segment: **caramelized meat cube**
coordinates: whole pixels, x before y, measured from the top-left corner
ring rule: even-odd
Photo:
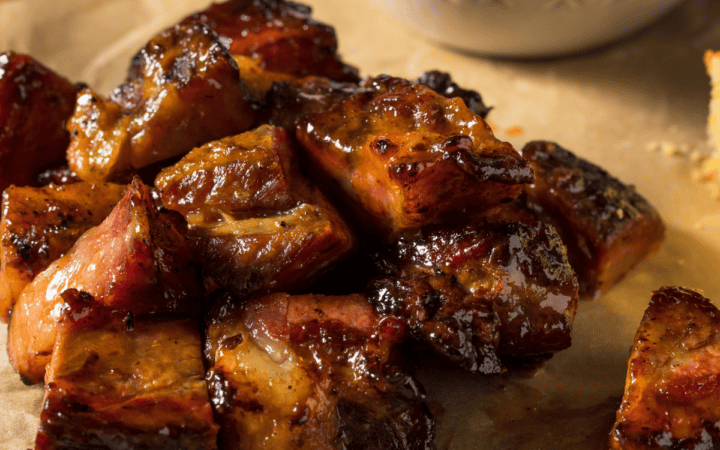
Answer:
[[[202,287],[198,269],[190,257],[190,250],[181,229],[176,228],[174,216],[164,213],[158,213],[148,188],[135,180],[123,198],[100,225],[87,231],[63,257],[57,260],[37,276],[22,292],[13,311],[9,329],[8,348],[9,357],[18,372],[29,383],[40,382],[51,356],[56,337],[58,315],[63,303],[61,293],[68,289],[75,289],[87,292],[109,307],[138,315],[165,312],[181,314],[197,314],[203,298]]]
[[[297,290],[308,285],[318,276],[354,249],[355,239],[351,230],[319,190],[309,185],[298,172],[294,149],[284,129],[264,126],[256,130],[207,144],[194,150],[177,164],[164,170],[156,181],[165,207],[180,212],[188,220],[191,242],[204,269],[217,283],[239,297],[258,290],[263,292]]]
[[[66,122],[72,114],[78,89],[76,86],[28,56],[11,52],[2,52],[0,56],[0,192],[12,185],[37,185],[36,178],[42,170],[65,161],[65,153],[69,140],[69,135],[65,128]]]
[[[32,281],[35,276],[68,251],[82,234],[90,228],[100,224],[125,194],[126,186],[113,184],[96,185],[84,182],[63,186],[52,186],[38,188],[28,187],[10,187],[3,192],[2,217],[0,225],[0,319],[7,321],[15,301],[26,285]]]
[[[720,419],[720,312],[710,301],[699,294],[684,288],[664,287],[654,293],[637,332],[629,360],[625,392],[622,403],[617,413],[617,420],[610,435],[611,448],[617,450],[674,449],[715,449],[720,439],[717,423]]]
[[[379,316],[363,296],[328,297],[315,295],[291,296],[284,294],[273,294],[239,303],[227,296],[221,297],[208,313],[205,352],[211,366],[207,376],[212,401],[220,428],[220,449],[297,449],[306,448],[329,449],[433,449],[434,423],[417,393],[411,390],[412,380],[400,370],[401,356],[398,346],[404,339],[405,327],[393,318]]]
[[[467,108],[461,99],[446,99],[428,88],[401,79],[383,76],[362,82],[363,92],[352,95],[321,112],[309,115],[297,128],[298,139],[329,189],[339,194],[359,225],[388,243],[401,236],[411,236],[427,225],[455,220],[467,210],[482,210],[511,200],[522,193],[522,184],[533,181],[533,173],[526,161],[509,144],[496,140],[486,123]]]
[[[285,82],[299,82],[297,78],[291,75],[279,72],[274,72],[263,69],[260,61],[247,56],[234,56],[236,62],[239,68],[242,81],[252,95],[258,99],[264,100],[271,89],[274,83]]]
[[[530,201],[538,205],[557,228],[568,248],[568,256],[581,284],[581,295],[596,298],[605,293],[618,282],[634,267],[659,249],[664,239],[664,225],[658,212],[632,187],[624,184],[600,168],[584,160],[555,144],[547,142],[531,142],[522,151],[536,172],[535,182],[527,188]]]
[[[316,75],[339,81],[359,81],[357,70],[341,62],[337,54],[337,39],[333,28],[315,21],[311,17],[311,9],[304,5],[282,0],[230,0],[224,3],[214,4],[205,10],[187,17],[183,23],[200,22],[208,26],[218,34],[233,56],[243,56],[255,58],[264,70],[302,77],[310,75]]]
[[[60,314],[57,343],[48,370],[36,450],[63,449],[162,449],[215,450],[218,427],[214,422],[208,394],[197,322],[185,319],[135,317],[103,306],[87,293],[69,290],[62,293],[65,303]]]
[[[485,119],[491,109],[484,105],[481,95],[476,91],[464,89],[457,85],[452,79],[449,73],[441,72],[436,70],[423,73],[415,82],[428,87],[444,97],[453,98],[458,97],[462,99],[467,107],[475,114]]]
[[[380,313],[393,316],[407,323],[413,336],[417,341],[427,344],[437,353],[444,356],[468,371],[485,374],[502,373],[504,368],[497,351],[500,341],[500,337],[492,304],[484,298],[479,298],[469,294],[449,277],[442,275],[430,275],[417,270],[408,270],[399,272],[396,277],[375,279],[370,282],[367,289],[369,299]]]
[[[128,82],[114,90],[107,101],[87,88],[78,93],[76,109],[67,127],[73,135],[67,154],[70,167],[82,179],[88,181],[103,181],[117,179],[132,171],[169,158],[181,155],[206,142],[247,130],[254,124],[256,116],[253,105],[241,81],[237,65],[212,31],[201,24],[176,25],[151,40],[133,59]]]
[[[560,351],[570,346],[571,340],[570,332],[578,301],[578,282],[568,262],[564,246],[553,228],[542,224],[531,226],[514,222],[492,222],[473,228],[436,230],[417,240],[401,240],[391,251],[384,262],[386,272],[392,276],[398,276],[409,286],[395,291],[401,294],[396,297],[390,288],[375,296],[375,302],[385,310],[420,321],[421,325],[429,327],[422,334],[433,346],[434,328],[440,327],[446,335],[441,338],[449,342],[463,340],[465,335],[477,335],[479,355],[492,355],[487,346],[496,344],[486,314],[492,311],[499,336],[498,353],[502,355],[521,357]],[[448,288],[433,287],[429,292],[438,291],[429,298],[422,294],[424,288],[413,280],[403,280],[414,273],[447,277],[471,296],[464,298],[457,294],[447,294]],[[470,357],[465,367],[476,367],[473,353],[466,352]]]

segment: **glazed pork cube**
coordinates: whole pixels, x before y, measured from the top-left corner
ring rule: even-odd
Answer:
[[[370,298],[379,310],[405,319],[418,337],[470,370],[485,373],[498,372],[497,356],[524,357],[556,352],[570,346],[572,325],[578,302],[578,284],[559,237],[552,227],[542,224],[532,226],[516,222],[491,222],[476,227],[436,229],[418,240],[403,239],[381,258],[381,263],[390,280],[376,280],[370,287]],[[449,279],[450,283],[442,282],[441,277]]]
[[[126,186],[117,184],[94,184],[82,182],[65,186],[29,187],[8,187],[3,194],[2,215],[0,222],[0,318],[7,322],[14,304],[24,287],[32,281],[36,275],[44,270],[54,261],[65,254],[85,231],[100,224],[125,194]]]
[[[720,441],[720,432],[717,427],[720,416],[720,312],[707,298],[688,289],[676,287],[664,287],[654,293],[637,332],[630,355],[624,396],[617,414],[617,420],[610,435],[611,449],[618,450],[675,449],[713,449]]]
[[[68,252],[35,277],[20,294],[13,312],[9,327],[8,352],[11,361],[26,383],[41,382],[56,339],[58,318],[63,306],[62,293],[69,288],[87,292],[107,306],[138,315],[163,312],[192,315],[198,314],[203,302],[203,291],[199,270],[193,259],[180,223],[174,213],[160,213],[155,206],[149,189],[136,179],[129,187],[126,194],[102,223],[83,234]]]
[[[297,126],[297,137],[307,154],[313,168],[324,183],[362,228],[387,243],[404,236],[414,236],[425,226],[459,220],[467,211],[479,211],[510,201],[522,192],[523,184],[533,181],[533,172],[527,163],[509,144],[497,140],[484,120],[471,112],[460,98],[448,99],[421,85],[397,78],[382,76],[362,81],[361,91],[333,104],[325,110],[308,116]]]
[[[523,156],[529,161],[536,173],[536,180],[527,189],[529,201],[537,205],[558,230],[567,247],[570,261],[578,276],[582,296],[596,298],[605,293],[618,282],[633,268],[659,249],[664,239],[664,225],[660,216],[653,206],[630,186],[624,184],[599,167],[579,158],[556,144],[548,142],[530,142],[522,151]]]
[[[399,346],[404,340],[405,328],[400,322],[376,313],[365,297],[357,295],[335,297],[314,295],[293,296],[278,293],[239,302],[229,296],[221,296],[208,313],[205,350],[210,369],[207,376],[212,402],[220,428],[220,448],[237,450],[284,449],[365,449],[370,450],[433,449],[434,424],[418,393],[403,386],[413,386],[412,380],[399,368],[402,362]]]
[[[20,186],[37,185],[37,177],[43,170],[55,165],[63,163],[70,136],[64,127],[73,112],[78,87],[28,56],[11,52],[2,52],[0,56],[0,193],[12,184]]]
[[[294,147],[283,128],[263,126],[256,130],[207,144],[194,150],[175,165],[162,171],[156,181],[165,207],[182,213],[188,221],[190,241],[206,273],[218,284],[239,297],[255,292],[298,290],[309,285],[317,277],[355,249],[355,239],[352,231],[318,189],[309,185],[298,171]]]
[[[160,161],[185,154],[195,147],[209,141],[248,130],[256,120],[254,105],[240,79],[238,66],[214,33],[201,23],[174,26],[151,40],[133,59],[128,81],[113,91],[109,99],[102,98],[87,87],[78,93],[76,108],[68,125],[73,137],[67,152],[68,165],[82,180],[97,182],[120,179],[136,170]]]
[[[215,450],[218,427],[214,421],[208,394],[202,357],[202,344],[196,320],[161,317],[139,317],[103,306],[101,302],[84,292],[70,290],[63,292],[64,305],[60,315],[57,340],[48,372],[36,446],[36,450],[75,449],[118,449],[152,450],[161,449]]]
[[[218,34],[223,43],[234,57],[249,57],[255,59],[261,68],[267,71],[288,74],[297,77],[316,75],[335,80],[355,82],[359,80],[356,69],[343,63],[337,54],[337,39],[333,28],[312,19],[311,8],[294,2],[279,0],[232,0],[221,3],[217,3],[184,19],[183,23],[201,22]]]

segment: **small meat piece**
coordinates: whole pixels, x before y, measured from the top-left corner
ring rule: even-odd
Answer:
[[[363,295],[328,297],[316,295],[291,296],[280,293],[252,299],[241,304],[228,296],[221,297],[208,313],[205,351],[210,369],[207,375],[212,403],[220,426],[220,448],[244,450],[277,449],[361,449],[366,450],[433,449],[434,424],[418,392],[413,390],[414,381],[399,368],[402,361],[399,346],[404,341],[405,327],[393,318],[378,315]]]
[[[194,150],[177,164],[162,171],[156,181],[165,207],[182,213],[188,221],[191,242],[205,271],[216,282],[239,297],[255,292],[298,290],[309,285],[322,273],[355,249],[355,238],[352,231],[318,189],[310,186],[298,171],[294,148],[284,129],[263,125],[256,130],[207,144]]]
[[[36,178],[43,169],[65,162],[65,154],[70,137],[65,128],[66,123],[72,114],[78,88],[64,78],[58,75],[29,56],[10,52],[2,52],[0,56],[0,193],[12,184],[21,186],[37,184]]]
[[[36,450],[67,449],[118,449],[152,450],[161,449],[215,450],[218,427],[215,423],[204,376],[201,339],[196,321],[163,317],[134,317],[127,313],[104,307],[87,293],[69,289],[62,294],[64,301],[60,314],[57,341],[46,379],[45,395],[36,445]]]
[[[457,85],[452,79],[449,73],[433,70],[435,71],[424,72],[415,82],[428,87],[444,97],[451,98],[458,97],[462,99],[467,107],[475,114],[485,119],[491,109],[484,105],[481,95],[476,91],[464,89]]]
[[[397,78],[381,76],[363,81],[363,92],[352,95],[321,112],[310,115],[297,126],[297,137],[328,190],[336,193],[360,226],[386,243],[403,236],[414,236],[425,226],[457,220],[467,210],[483,210],[509,201],[521,194],[523,184],[533,181],[533,172],[527,163],[509,144],[497,140],[486,123],[467,108],[461,99],[446,99],[428,88]]]
[[[67,154],[70,167],[83,180],[96,182],[120,179],[124,175],[157,162],[187,153],[193,148],[209,141],[248,130],[254,124],[256,117],[255,107],[241,81],[237,64],[211,30],[198,23],[176,26],[155,37],[133,59],[128,81],[113,91],[108,101],[86,88],[78,94],[76,110],[67,126],[73,136]]]
[[[564,245],[552,227],[542,224],[532,226],[515,222],[492,222],[476,227],[436,230],[417,240],[401,240],[384,259],[385,271],[392,277],[399,277],[408,285],[395,290],[401,295],[395,296],[390,288],[373,297],[383,310],[408,317],[424,327],[421,334],[434,346],[436,328],[444,333],[439,338],[447,342],[457,342],[470,337],[479,345],[477,354],[492,363],[492,354],[487,347],[496,345],[487,315],[491,310],[498,335],[497,354],[514,357],[532,356],[560,351],[570,346],[572,323],[578,303],[578,282],[568,262]],[[430,297],[422,294],[427,288],[412,279],[414,273],[447,277],[471,296],[464,299],[458,294],[452,294],[449,287],[432,286]],[[469,354],[468,362],[460,362],[466,367],[481,369],[482,365],[471,352],[457,352],[456,360]]]
[[[715,449],[720,445],[720,433],[717,424],[720,419],[720,312],[708,299],[688,289],[676,287],[664,287],[654,293],[637,332],[630,356],[624,397],[617,414],[617,420],[610,435],[611,448],[615,450],[676,449]]]
[[[600,168],[578,157],[554,143],[546,142],[530,142],[522,151],[523,156],[529,161],[536,173],[536,180],[527,189],[529,201],[538,205],[557,228],[568,250],[569,261],[579,277],[581,296],[597,298],[606,292],[623,278],[633,268],[659,249],[664,239],[664,225],[658,212],[631,186],[627,186]]]
[[[271,89],[274,83],[285,82],[300,82],[297,78],[291,75],[279,72],[274,72],[263,69],[260,61],[247,56],[233,56],[239,68],[242,81],[252,95],[257,99],[264,100]]]
[[[381,314],[391,315],[407,323],[414,338],[418,341],[428,345],[437,353],[444,356],[468,371],[485,374],[503,373],[505,369],[498,355],[498,347],[500,343],[497,320],[492,303],[485,298],[479,298],[467,293],[464,289],[449,277],[444,275],[431,275],[418,271],[409,270],[400,272],[396,277],[375,279],[371,281],[366,289],[370,300]]]
[[[201,22],[215,31],[233,56],[243,56],[255,58],[264,70],[288,74],[298,77],[316,75],[339,81],[359,82],[357,69],[342,63],[337,53],[337,39],[333,28],[315,21],[311,17],[311,8],[297,3],[281,0],[230,0],[223,3],[214,4],[205,10],[192,15],[184,19],[183,23]]]
[[[22,292],[13,311],[9,329],[8,352],[11,362],[28,384],[41,382],[56,339],[57,322],[63,302],[61,295],[67,288],[87,292],[109,307],[139,315],[164,312],[180,314],[197,315],[202,304],[203,294],[199,269],[194,263],[182,229],[176,226],[176,213],[158,213],[149,189],[136,180],[129,188],[125,196],[100,225],[87,231],[63,257],[57,260],[37,276]]]
[[[14,303],[26,285],[30,283],[36,275],[46,269],[51,263],[65,254],[85,231],[100,224],[125,194],[126,186],[113,184],[94,184],[83,182],[64,186],[49,186],[40,188],[11,186],[3,192],[2,217],[0,225],[0,318],[7,323]]]

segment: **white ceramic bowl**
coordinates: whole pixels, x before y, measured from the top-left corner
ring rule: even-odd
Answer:
[[[425,35],[444,44],[464,50],[499,56],[528,57],[541,57],[561,55],[601,45],[640,28],[657,18],[682,0],[374,0],[375,3],[401,21]]]

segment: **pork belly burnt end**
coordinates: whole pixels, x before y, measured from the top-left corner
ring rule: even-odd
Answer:
[[[401,79],[382,76],[362,82],[363,92],[352,95],[321,112],[309,115],[297,128],[298,139],[330,191],[337,192],[362,227],[388,243],[401,236],[412,235],[426,225],[453,220],[466,209],[482,210],[513,199],[521,193],[523,184],[533,180],[532,170],[527,163],[511,146],[496,139],[485,122],[469,110],[460,98],[446,99],[428,88]]]
[[[70,167],[82,179],[88,181],[103,181],[117,179],[128,173],[156,162],[187,153],[193,148],[209,141],[247,130],[255,123],[256,114],[241,81],[237,65],[212,31],[200,23],[174,26],[153,39],[133,59],[128,81],[113,91],[108,101],[87,88],[78,93],[77,106],[68,126],[73,135],[67,154]]]
[[[259,62],[262,68],[269,71],[284,73],[300,77],[315,75],[335,80],[355,82],[359,81],[357,70],[341,62],[337,53],[337,39],[333,28],[311,19],[311,8],[297,3],[281,0],[231,0],[226,2],[212,5],[205,10],[187,17],[185,23],[200,22],[208,26],[218,34],[233,56],[251,57]]]
[[[449,73],[434,70],[432,71],[424,72],[415,82],[428,87],[444,97],[451,98],[458,97],[462,99],[467,107],[475,114],[485,119],[491,109],[484,104],[481,95],[476,91],[464,89],[457,85],[452,79]]]
[[[11,52],[2,52],[0,56],[0,192],[13,184],[21,186],[37,184],[36,178],[41,171],[49,167],[64,162],[70,134],[65,129],[67,121],[72,114],[78,89],[76,86],[28,56]]]
[[[546,142],[530,142],[522,151],[524,157],[530,162],[536,173],[535,182],[527,188],[530,202],[537,204],[557,228],[568,248],[568,256],[581,284],[581,295],[596,298],[605,293],[618,282],[634,267],[659,249],[664,239],[664,225],[658,212],[631,186],[627,186],[600,168],[578,157],[554,143]]]
[[[2,209],[2,219],[0,225],[0,319],[7,321],[15,301],[25,286],[32,281],[35,276],[68,251],[85,231],[94,226],[99,225],[123,196],[127,186],[114,184],[103,184],[97,185],[82,182],[64,186],[51,186],[39,188],[27,187],[8,187],[3,194]]]
[[[529,356],[560,351],[570,346],[572,322],[578,303],[578,284],[559,237],[552,227],[542,224],[531,226],[514,222],[491,222],[478,227],[436,230],[417,240],[401,240],[383,261],[386,271],[391,277],[400,278],[400,284],[385,283],[374,284],[379,293],[372,297],[380,309],[407,319],[417,336],[470,370],[485,371],[484,367],[493,368],[494,358],[492,348],[496,346],[498,354],[515,357]],[[433,281],[431,277],[448,277],[453,283],[444,285]],[[452,284],[467,292],[467,298],[451,291]],[[475,354],[468,349],[468,338],[476,349]],[[423,287],[423,283],[429,283],[431,288]],[[423,295],[425,288],[431,295]],[[490,311],[494,320],[487,317]],[[500,336],[497,343],[495,332]]]
[[[202,305],[203,293],[198,267],[192,262],[190,249],[181,230],[175,226],[175,213],[158,213],[148,188],[135,180],[124,197],[100,225],[87,231],[64,256],[54,262],[34,279],[22,292],[15,306],[9,328],[8,353],[11,361],[25,381],[31,383],[41,382],[55,342],[59,308],[63,305],[61,294],[68,289],[75,289],[87,292],[110,307],[138,315],[165,312],[180,314],[196,315]]]
[[[60,315],[57,341],[48,370],[36,450],[71,449],[127,449],[146,450],[166,449],[215,450],[218,427],[214,421],[208,394],[202,357],[202,345],[196,320],[162,317],[139,317],[105,307],[87,293],[69,290],[61,294],[65,302]]]
[[[611,448],[617,450],[675,449],[711,449],[720,446],[720,433],[717,424],[720,419],[720,311],[707,299],[692,290],[675,287],[664,287],[654,293],[637,332],[629,360],[625,392],[622,403],[617,413],[617,420],[610,435]]]
[[[433,449],[434,423],[411,380],[401,369],[399,344],[404,340],[405,327],[392,317],[380,317],[364,297],[358,294],[338,297],[313,295],[293,296],[277,293],[240,303],[227,296],[221,297],[208,313],[205,351],[211,368],[207,376],[213,405],[220,427],[220,449],[299,449],[308,447],[322,449]]]
[[[294,148],[284,129],[263,125],[256,130],[207,144],[194,150],[174,166],[164,169],[156,181],[165,207],[180,212],[187,218],[191,243],[206,273],[227,290],[238,296],[254,292],[298,290],[309,285],[322,273],[355,249],[355,238],[352,231],[318,189],[310,186],[298,171]]]

